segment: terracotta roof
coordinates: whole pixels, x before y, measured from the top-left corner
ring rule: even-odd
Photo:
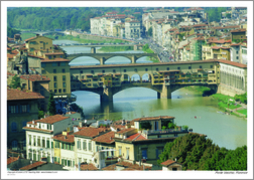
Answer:
[[[133,119],[132,121],[151,121],[152,119],[152,121],[156,120],[165,119],[173,119],[176,117],[168,116],[159,116],[155,117],[146,117]]]
[[[50,130],[47,130],[38,128],[30,127],[25,126],[25,127],[22,128],[25,130],[34,130],[44,132],[51,133],[54,131]]]
[[[56,58],[51,60],[46,58],[44,59],[42,59],[41,62],[68,62],[71,60],[60,58]]]
[[[61,55],[65,53],[62,52],[54,52],[50,53],[43,53],[46,55]]]
[[[218,46],[214,46],[210,48],[215,49],[230,49],[230,47],[226,47]]]
[[[26,42],[33,39],[34,39],[38,38],[36,36],[34,37],[29,38],[25,40],[24,41]]]
[[[7,50],[11,50],[11,48],[9,47],[7,47]]]
[[[13,58],[15,56],[12,54],[7,54],[7,58]]]
[[[89,127],[85,127],[83,128],[79,131],[74,133],[74,136],[78,135],[79,136],[92,137],[92,138],[97,136],[101,133],[99,132],[104,132],[107,130],[104,128],[95,128]]]
[[[54,124],[55,123],[69,118],[69,117],[57,114],[58,115],[49,116],[45,118],[38,120],[36,120],[36,124],[37,122],[40,123]],[[32,121],[31,121],[29,122],[28,123],[28,124],[32,124]]]
[[[212,27],[212,29],[228,29],[235,28],[239,28],[239,25],[235,25],[237,26],[231,26],[219,27],[221,26],[217,27]]]
[[[56,136],[52,137],[52,139],[64,142],[73,143],[74,143],[74,135],[66,135],[66,136],[61,134],[57,134],[59,135],[54,135]]]
[[[20,52],[16,50],[12,50],[11,54],[16,55]]]
[[[47,163],[48,162],[39,161],[37,162],[36,162],[32,164],[30,164],[24,167],[20,168],[20,170],[30,170],[37,167]]]
[[[45,76],[34,74],[30,74],[28,75],[21,75],[20,78],[22,79],[26,79],[32,81],[50,81],[50,78],[49,78]]]
[[[208,43],[217,43],[221,44],[226,43],[231,43],[231,40],[225,40],[223,39],[219,40],[215,39],[211,39],[213,40],[209,40]]]
[[[242,68],[246,68],[247,70],[247,65],[235,62],[226,60],[217,60],[221,63],[223,63],[235,66]]]
[[[113,140],[114,136],[114,134],[116,134],[112,131],[107,133],[97,137],[92,140],[97,142],[110,144],[114,142],[114,138]]]
[[[138,164],[134,164],[127,162],[123,162],[125,161],[116,163],[117,166],[122,166],[128,168],[128,170],[143,170],[144,167],[142,166],[144,165],[140,166]],[[150,170],[151,170],[152,167],[150,166],[145,166],[145,169]]]
[[[89,164],[81,164],[80,166],[80,170],[83,171],[94,171],[99,169],[97,168],[91,163]]]
[[[123,134],[137,129],[133,128],[126,128],[128,129],[124,129],[115,133],[119,134]]]
[[[236,44],[230,44],[230,46],[240,46],[242,44],[240,43]]]
[[[39,56],[31,55],[33,54],[28,54],[28,57],[31,57],[38,58],[42,60],[44,60],[44,58]]]
[[[105,171],[114,170],[116,169],[116,165],[114,164],[112,165],[110,165],[106,167],[102,168],[102,170],[107,170]]]
[[[26,100],[37,99],[41,99],[46,98],[39,93],[33,92],[27,91],[29,92],[19,90],[17,89],[7,89],[7,99],[8,101],[17,100]]]
[[[16,161],[19,160],[19,156],[17,157],[11,157],[7,159],[7,165],[11,164],[11,163]]]
[[[238,29],[230,31],[231,32],[246,32],[246,29]]]
[[[209,26],[206,24],[194,24],[196,25],[192,25],[192,27],[196,27]]]
[[[132,141],[141,140],[145,140],[148,138],[145,138],[142,134],[138,133],[137,133],[133,135],[132,135],[125,139],[123,140]]]
[[[174,163],[176,163],[176,161],[170,160],[169,158],[169,160],[162,162],[161,165],[168,166]],[[180,163],[179,162],[179,164],[180,164]]]

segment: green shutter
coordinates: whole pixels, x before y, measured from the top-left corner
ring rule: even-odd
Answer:
[[[39,153],[38,156],[38,161],[41,161],[41,157]]]
[[[63,162],[61,163],[64,167],[64,159],[60,160]]]
[[[53,146],[53,142],[51,142],[51,146],[52,150],[54,147]]]

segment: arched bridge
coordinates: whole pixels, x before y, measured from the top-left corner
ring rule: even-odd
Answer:
[[[139,58],[147,56],[152,57],[158,58],[158,55],[154,53],[78,53],[76,54],[68,54],[66,58],[71,61],[75,59],[76,58],[83,56],[87,56],[92,57],[96,59],[100,62],[100,65],[104,65],[107,60],[112,57],[120,56],[125,57],[131,60],[131,63],[136,63],[136,62]]]

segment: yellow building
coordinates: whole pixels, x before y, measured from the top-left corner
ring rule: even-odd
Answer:
[[[30,53],[36,50],[43,50],[50,51],[54,48],[53,47],[52,41],[53,39],[47,37],[41,36],[38,35],[38,33],[35,37],[31,37],[31,38],[25,40],[26,44],[26,48],[27,48],[29,53]]]
[[[230,60],[230,47],[222,47],[218,46],[214,46],[210,48],[212,48],[212,51],[213,59],[217,59]]]
[[[202,60],[214,59],[213,58],[212,54],[212,50],[211,46],[207,45],[203,45],[202,48]]]
[[[70,79],[70,73],[69,60],[61,58],[54,58],[56,59],[48,60],[50,59],[45,59],[41,60],[41,71],[42,75],[47,76],[50,80],[49,87],[49,91],[54,93],[56,99],[57,98],[70,98],[71,94]]]

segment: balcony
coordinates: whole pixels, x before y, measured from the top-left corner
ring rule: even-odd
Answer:
[[[183,133],[188,133],[188,130],[181,126],[177,126],[179,127],[176,129],[172,129],[156,130],[144,130],[143,129],[142,134],[148,135],[163,134],[168,134]]]

